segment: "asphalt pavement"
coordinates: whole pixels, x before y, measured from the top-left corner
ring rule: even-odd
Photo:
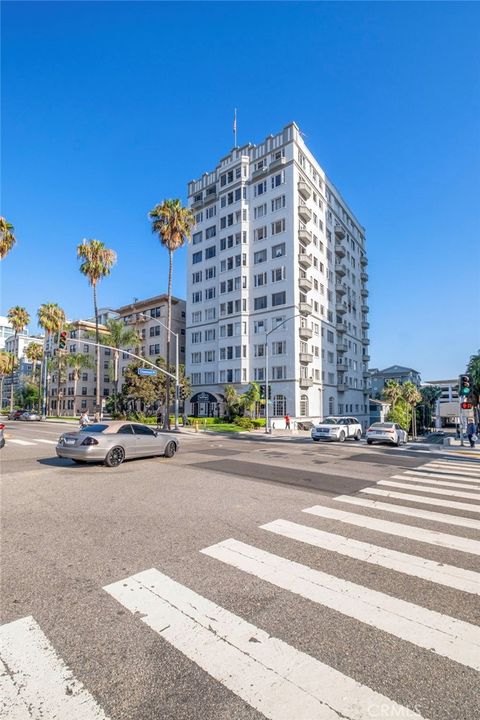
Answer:
[[[182,434],[180,452],[172,459],[157,458],[128,462],[113,470],[100,465],[78,466],[55,457],[56,438],[68,425],[7,422],[7,445],[0,453],[2,477],[2,562],[0,655],[3,665],[1,718],[148,720],[230,720],[268,717],[276,720],[359,719],[402,717],[436,720],[470,720],[480,716],[479,556],[480,552],[480,460],[474,456],[407,448],[368,447],[362,442],[313,444],[308,438]]]

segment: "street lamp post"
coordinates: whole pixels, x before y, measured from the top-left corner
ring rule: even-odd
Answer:
[[[298,313],[293,316],[288,317],[269,331],[266,331],[265,338],[265,386],[266,391],[265,394],[265,433],[269,432],[268,426],[269,420],[269,362],[268,339],[270,335],[284,325],[289,321],[301,316],[302,314]]]

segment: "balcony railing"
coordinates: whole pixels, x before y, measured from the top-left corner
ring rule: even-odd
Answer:
[[[347,288],[346,284],[338,281],[335,288],[338,295],[342,296],[347,292]]]
[[[346,234],[345,230],[344,229],[341,225],[337,224],[334,230],[336,237],[340,238],[344,238]]]
[[[368,280],[368,273],[367,273],[363,271],[360,274],[361,281],[363,282],[367,282]]]
[[[299,384],[301,389],[307,389],[313,386],[313,380],[310,378],[300,378]]]
[[[312,304],[307,302],[299,302],[298,307],[300,313],[304,315],[310,315],[312,312]]]
[[[298,282],[299,286],[303,291],[307,292],[312,290],[313,284],[311,280],[309,278],[300,276]]]
[[[302,252],[298,254],[298,261],[301,266],[305,268],[309,268],[311,267],[313,263],[312,256],[306,253]]]
[[[298,232],[298,236],[300,241],[305,245],[307,245],[311,243],[313,238],[312,237],[312,233],[304,228],[300,228]]]
[[[299,355],[299,359],[300,363],[304,364],[308,364],[313,362],[313,354],[300,352]]]
[[[337,275],[341,277],[345,276],[346,272],[346,268],[344,264],[336,261],[335,266],[335,271]]]
[[[337,302],[335,306],[336,312],[338,314],[344,314],[346,313],[348,309],[346,303],[341,303]]]
[[[337,351],[337,353],[344,353],[348,351],[348,347],[347,343],[343,342],[339,342],[336,347]]]
[[[313,336],[313,329],[309,327],[300,326],[299,329],[299,337],[303,339],[311,339]]]
[[[305,182],[303,181],[299,181],[298,184],[298,191],[302,197],[306,200],[310,198],[312,193],[310,186]]]
[[[342,258],[346,256],[346,251],[342,244],[338,242],[337,242],[335,246],[335,253],[338,258]]]
[[[301,219],[305,222],[309,222],[312,218],[312,211],[308,206],[301,204],[299,204],[298,208],[298,212]]]

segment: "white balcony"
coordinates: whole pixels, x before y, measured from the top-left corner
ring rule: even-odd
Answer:
[[[369,293],[368,289],[366,287],[362,287],[360,291],[360,293],[363,298],[368,297]]]
[[[337,333],[346,333],[347,331],[347,324],[344,322],[338,322],[337,321],[336,326]]]
[[[347,388],[344,382],[343,381],[339,381],[337,384],[337,391],[340,392],[345,392]]]
[[[368,321],[363,320],[361,324],[362,329],[367,330],[369,329],[370,325]]]
[[[300,276],[298,282],[299,287],[305,292],[311,291],[313,286],[312,282],[309,278]]]
[[[361,361],[368,363],[370,360],[370,355],[368,354],[363,354],[361,359],[363,360]]]
[[[367,282],[368,280],[368,273],[367,273],[363,271],[360,274],[360,278],[362,282]]]
[[[335,289],[337,293],[339,296],[343,296],[347,291],[347,287],[345,283],[340,283],[337,283]]]
[[[366,255],[362,255],[360,259],[361,266],[363,267],[367,266],[368,262]]]
[[[300,388],[303,389],[307,389],[313,386],[313,380],[310,378],[300,378],[299,383]]]
[[[341,243],[337,242],[335,246],[335,253],[338,258],[344,258],[346,254],[346,250],[345,249]]]
[[[298,232],[298,236],[300,241],[305,245],[309,245],[312,241],[313,237],[311,232],[303,228],[300,228]]]
[[[344,238],[346,235],[344,228],[340,225],[338,223],[335,227],[334,231],[337,238]]]
[[[339,262],[335,262],[335,271],[339,277],[342,277],[346,275],[346,268],[344,264]]]
[[[337,353],[344,353],[348,351],[348,346],[346,342],[340,342],[336,344]]]
[[[299,302],[298,307],[300,314],[305,315],[310,315],[312,312],[312,304],[307,302]]]
[[[368,314],[369,312],[369,306],[366,304],[362,304],[361,307],[361,312],[365,314]]]
[[[310,339],[313,337],[313,329],[309,327],[305,327],[301,326],[299,328],[299,337],[305,340]]]
[[[302,252],[298,254],[298,261],[300,265],[304,268],[309,268],[311,267],[313,263],[312,256],[306,253]]]
[[[312,191],[310,187],[307,183],[303,181],[299,181],[298,184],[298,191],[302,197],[306,200],[307,200],[311,197]]]
[[[362,338],[362,344],[365,345],[369,345],[370,343],[370,339],[368,338]]]
[[[336,311],[336,313],[342,315],[346,313],[348,309],[346,303],[343,303],[337,302],[335,307]]]
[[[305,205],[301,204],[299,204],[298,209],[298,213],[300,217],[304,222],[308,222],[311,221],[312,217],[312,210]]]
[[[300,363],[304,364],[308,364],[313,362],[313,354],[309,353],[304,353],[300,352],[299,355],[299,359]]]

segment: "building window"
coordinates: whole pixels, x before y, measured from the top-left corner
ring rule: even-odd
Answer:
[[[271,224],[271,234],[274,235],[278,234],[285,231],[285,219],[281,219],[276,221]]]
[[[160,336],[161,332],[161,328],[160,325],[153,325],[155,326],[151,326],[149,330],[149,336],[151,337]]]
[[[308,396],[306,395],[302,395],[300,399],[300,416],[304,416],[304,417],[309,415],[309,405]]]
[[[260,227],[255,229],[254,232],[254,241],[264,240],[267,236],[267,228],[266,226],[262,226]]]
[[[329,398],[328,405],[328,414],[333,416],[335,408],[334,407],[334,397],[330,396]]]
[[[195,233],[192,236],[192,244],[194,245],[200,243],[202,240],[202,231]]]
[[[285,207],[285,195],[282,195],[275,198],[271,200],[271,206],[272,212],[274,212],[281,209]]]
[[[196,264],[202,261],[202,251],[198,251],[198,252],[193,253],[192,258],[192,264]]]
[[[191,354],[191,360],[192,364],[197,364],[201,363],[201,352],[195,352]]]
[[[273,415],[283,417],[286,415],[286,397],[281,394],[274,396],[273,401]]]
[[[272,282],[276,282],[284,280],[286,277],[286,270],[285,266],[281,266],[281,267],[273,269],[271,272],[271,276]]]
[[[215,225],[206,229],[205,233],[205,237],[207,240],[216,236],[216,227]]]
[[[285,243],[283,243],[276,245],[272,246],[272,258],[274,259],[285,255],[285,251],[286,247]]]
[[[254,309],[257,310],[265,309],[267,306],[267,296],[261,296],[254,299]]]
[[[216,248],[215,246],[211,246],[205,249],[205,259],[209,259],[215,256],[216,254]]]
[[[265,249],[254,253],[254,264],[258,264],[266,261],[267,259],[267,250]]]
[[[205,278],[206,280],[210,279],[214,279],[216,276],[216,268],[214,267],[210,267],[205,270]]]
[[[254,277],[254,286],[256,287],[266,285],[267,281],[267,274],[268,273],[265,272],[257,274]]]
[[[276,306],[281,305],[286,303],[286,293],[287,292],[283,291],[281,292],[272,294],[272,306]]]

